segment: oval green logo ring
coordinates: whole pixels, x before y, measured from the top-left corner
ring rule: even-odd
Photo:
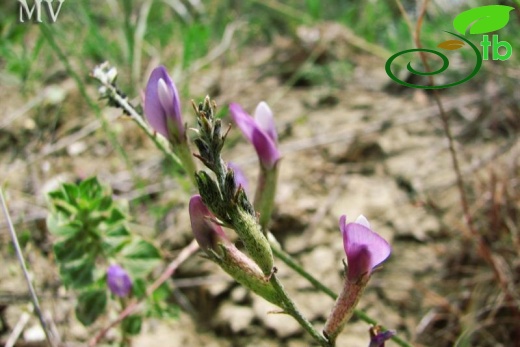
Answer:
[[[432,72],[421,72],[416,70],[412,67],[410,61],[407,65],[407,70],[415,75],[428,76],[435,75],[443,72],[449,67],[449,60],[443,53],[429,49],[420,48],[405,50],[392,55],[386,62],[385,67],[386,72],[392,80],[400,84],[408,87],[424,89],[442,89],[452,87],[468,81],[476,75],[480,69],[483,61],[481,53],[476,46],[464,37],[454,33],[446,31],[446,32],[459,38],[468,44],[474,51],[477,59],[476,64],[472,72],[468,76],[461,80],[448,84],[436,86],[418,85],[412,84],[399,79],[391,70],[391,64],[396,58],[404,54],[414,52],[424,52],[434,54],[440,57],[443,61],[443,65],[438,69]]]

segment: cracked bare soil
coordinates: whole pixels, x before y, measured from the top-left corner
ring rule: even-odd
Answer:
[[[273,67],[281,58],[276,46],[237,53],[229,52],[218,64],[189,76],[190,93],[197,99],[210,92],[221,106],[235,100],[251,112],[259,101],[266,100],[275,113],[283,157],[272,230],[288,252],[324,283],[339,292],[344,254],[337,223],[342,213],[353,219],[363,213],[371,222],[374,229],[393,244],[391,259],[374,275],[358,307],[417,346],[451,346],[463,331],[495,337],[478,340],[474,346],[494,346],[493,342],[502,341],[502,346],[514,346],[512,331],[519,328],[518,319],[494,325],[505,312],[485,313],[486,308],[500,310],[501,295],[491,271],[474,252],[475,244],[464,239],[466,231],[451,159],[438,111],[430,94],[423,91],[397,88],[384,73],[384,60],[357,51],[346,64],[345,59],[353,48],[340,42],[334,52],[329,76],[319,83],[286,88],[283,77]],[[5,105],[5,115],[19,115],[0,127],[0,169],[18,231],[30,236],[24,248],[45,311],[50,314],[64,340],[70,345],[82,345],[106,320],[86,329],[73,319],[74,294],[62,288],[51,250],[52,236],[45,230],[46,204],[44,194],[59,181],[81,179],[95,174],[114,190],[117,197],[130,200],[135,224],[144,235],[155,238],[171,258],[191,240],[187,207],[188,196],[164,171],[160,155],[134,124],[119,117],[119,110],[104,108],[103,113],[129,157],[133,172],[124,164],[87,108],[69,76],[43,88],[35,107],[24,109],[33,99],[18,95],[16,87],[0,87],[0,99],[12,101]],[[220,269],[197,255],[183,265],[173,279],[179,288],[171,297],[184,309],[178,321],[146,321],[141,335],[135,339],[134,346],[310,346],[312,342],[289,316],[271,313],[277,309],[235,284]],[[519,195],[518,178],[519,89],[505,90],[500,81],[484,78],[440,93],[450,120],[472,211],[477,213],[493,202],[493,194]],[[26,290],[2,221],[1,238],[3,264],[0,279],[0,306],[6,324],[1,340],[5,340],[27,306]],[[323,325],[333,302],[277,260],[280,276],[302,311],[318,326]],[[242,166],[254,187],[257,164],[253,150],[233,127],[224,158]],[[337,346],[367,346],[369,325],[354,318],[341,335]],[[515,284],[519,276],[518,249],[501,244],[494,249],[504,262]],[[184,120],[192,125],[194,121],[187,98],[183,100]],[[31,318],[25,332],[38,325],[36,319]],[[145,189],[136,188],[135,177],[145,183]],[[505,189],[491,190],[492,179]],[[159,213],[150,213],[152,206],[164,206]],[[476,216],[477,224],[485,229],[487,223]],[[95,85],[91,85],[88,92],[95,98]],[[516,212],[510,219],[517,226]],[[481,323],[484,314],[490,324]]]

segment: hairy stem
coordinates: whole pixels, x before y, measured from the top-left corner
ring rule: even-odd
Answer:
[[[187,141],[185,141],[174,148],[174,152],[176,153],[182,164],[193,186],[196,186],[195,174],[197,170],[193,155]]]
[[[313,326],[301,313],[297,308],[294,302],[290,299],[282,285],[274,273],[271,277],[271,282],[273,286],[278,293],[282,304],[282,308],[286,314],[288,314],[294,318],[322,347],[332,347],[335,345],[330,343],[328,339],[318,332]]]
[[[278,173],[278,162],[272,169],[268,170],[260,166],[260,171],[255,196],[254,204],[255,210],[259,212],[260,214],[259,222],[263,232],[266,233],[269,221],[271,220],[271,216],[274,206],[274,202],[276,193]]]
[[[315,288],[327,295],[336,301],[337,297],[334,291],[330,289],[309,273],[293,259],[290,255],[283,251],[273,235],[269,233],[269,238],[274,255],[279,259],[304,278],[308,280]],[[354,315],[358,318],[367,323],[373,325],[379,325],[384,331],[389,329],[380,325],[376,320],[371,318],[364,312],[360,310],[354,310]],[[398,336],[394,334],[391,338],[395,343],[402,347],[411,347],[413,346]]]

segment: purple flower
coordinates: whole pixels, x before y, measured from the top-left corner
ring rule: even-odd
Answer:
[[[123,268],[118,265],[110,265],[107,271],[107,283],[109,288],[111,292],[117,296],[122,297],[126,297],[130,293],[132,286],[132,282],[127,272]]]
[[[273,169],[280,157],[280,153],[277,148],[277,135],[274,123],[273,113],[265,102],[260,102],[255,111],[254,118],[245,112],[239,104],[235,103],[230,104],[230,110],[232,117],[244,135],[254,146],[262,166],[266,169]]]
[[[355,222],[346,224],[346,215],[340,217],[340,227],[343,237],[344,247],[348,263],[348,269],[347,278],[351,281],[355,281],[365,274],[370,275],[374,268],[387,259],[391,252],[391,248],[387,241],[370,229],[370,225],[368,221],[363,215],[359,216]]]
[[[244,173],[238,165],[232,162],[228,162],[228,168],[232,169],[234,173],[235,181],[237,187],[240,186],[246,191],[247,191],[248,185],[248,180]]]
[[[218,251],[217,247],[218,243],[222,243],[226,244],[230,243],[223,230],[219,225],[212,221],[215,217],[204,204],[200,195],[195,195],[190,199],[189,206],[189,212],[193,234],[199,245],[205,252],[214,251]]]
[[[181,110],[179,96],[175,85],[168,74],[164,66],[159,66],[152,71],[145,90],[144,107],[144,113],[149,123],[154,130],[159,133],[172,142],[180,142],[184,140],[185,136],[185,131],[181,116]]]
[[[384,332],[379,332],[379,327],[375,327],[377,328],[371,328],[370,331],[370,337],[371,337],[369,346],[367,347],[384,347],[385,345],[385,341],[386,341],[393,337],[396,333],[396,331],[392,330],[388,330]]]

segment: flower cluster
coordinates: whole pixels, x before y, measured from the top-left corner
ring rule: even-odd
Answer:
[[[207,96],[204,102],[195,107],[198,126],[194,143],[200,151],[196,156],[215,176],[193,169],[196,183],[200,193],[192,197],[189,204],[189,213],[194,237],[207,256],[242,284],[267,300],[278,305],[296,318],[300,317],[276,278],[271,247],[267,239],[268,225],[274,205],[278,170],[281,155],[278,145],[278,138],[272,110],[265,102],[260,102],[251,117],[238,103],[231,103],[229,109],[232,118],[246,139],[253,145],[259,159],[260,169],[253,207],[249,202],[244,190],[247,186],[247,180],[237,165],[223,161],[220,155],[226,136],[221,134],[221,120],[215,117],[215,105]],[[322,337],[315,336],[322,345],[334,346],[336,338],[350,318],[374,270],[390,256],[391,248],[387,241],[373,231],[367,219],[361,215],[353,222],[348,223],[344,214],[338,221],[348,265],[343,288],[326,322]],[[144,95],[144,112],[150,126],[175,147],[185,147],[184,153],[190,153],[185,127],[182,122],[180,101],[177,89],[164,66],[152,70]],[[109,269],[107,279],[110,290],[118,296],[127,296],[131,288],[131,281],[122,268],[114,266]],[[237,249],[224,232],[222,225],[234,229],[244,244],[246,253]],[[383,346],[385,340],[391,337],[394,332],[371,332],[370,346]]]

